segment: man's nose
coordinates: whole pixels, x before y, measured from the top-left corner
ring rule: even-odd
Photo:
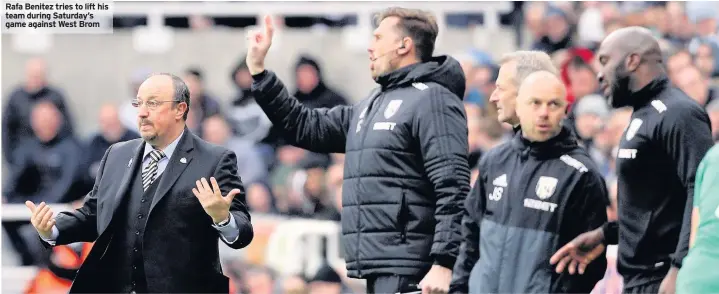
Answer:
[[[138,116],[143,117],[147,117],[149,115],[149,111],[145,105],[141,105],[143,106],[138,107]]]
[[[601,86],[602,82],[603,84],[604,78],[604,74],[601,72],[600,71],[597,75],[597,79]]]
[[[549,113],[549,106],[547,105],[541,105],[538,111],[538,115],[542,118],[544,118],[548,117]]]

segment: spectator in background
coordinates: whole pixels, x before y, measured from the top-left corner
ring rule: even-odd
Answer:
[[[505,134],[501,124],[494,117],[484,117],[482,118],[478,118],[472,122],[471,126],[469,129],[476,132],[472,135],[470,135],[472,150],[474,150],[470,155],[468,160],[471,168],[470,184],[473,185],[479,173],[478,166],[477,166],[483,154],[484,154],[496,146],[504,142]]]
[[[309,294],[308,286],[306,281],[301,277],[297,275],[291,275],[282,279],[282,294]]]
[[[63,116],[52,101],[43,101],[34,105],[31,112],[30,121],[33,133],[27,138],[20,142],[12,157],[17,167],[12,173],[12,180],[5,186],[8,203],[23,203],[26,199],[34,202],[61,203],[72,201],[72,189],[79,183],[81,172],[82,153],[81,148],[76,139],[68,136],[62,137]]]
[[[214,115],[205,119],[202,125],[202,138],[209,142],[226,148],[234,152],[237,156],[238,174],[244,183],[252,183],[265,180],[268,174],[267,165],[265,164],[261,155],[254,147],[253,142],[240,139],[234,138],[230,127],[225,118],[220,115]]]
[[[481,113],[481,109],[477,106],[473,104],[465,103],[465,111],[467,119],[468,135],[468,143],[469,147],[468,162],[470,169],[476,165],[482,152],[478,145],[479,126],[479,122],[482,117]],[[471,175],[470,178],[471,181]]]
[[[309,294],[333,294],[348,293],[343,291],[343,285],[342,280],[338,273],[331,267],[327,264],[323,264],[319,269],[315,275],[308,283]]]
[[[247,204],[251,212],[257,213],[272,214],[277,213],[274,196],[270,188],[266,183],[262,182],[256,182],[248,185],[247,194]]]
[[[134,71],[129,78],[129,94],[123,103],[119,106],[119,118],[126,129],[137,132],[138,128],[137,119],[138,109],[133,106],[131,101],[137,98],[134,96],[137,94],[140,86],[152,73],[149,69],[140,68]]]
[[[257,104],[251,91],[252,77],[248,70],[244,56],[231,72],[231,79],[236,88],[237,93],[232,99],[232,106],[227,114],[233,125],[234,132],[238,138],[256,143],[260,142],[275,145],[279,142],[280,137],[274,129],[271,122]],[[269,153],[274,155],[274,152]]]
[[[562,49],[571,48],[573,29],[569,17],[565,11],[553,5],[549,5],[546,9],[542,24],[544,28],[544,35],[532,46],[533,50],[543,51],[550,54]]]
[[[215,98],[210,95],[205,89],[204,85],[203,74],[199,68],[190,68],[185,70],[183,78],[190,91],[190,103],[191,107],[190,112],[193,117],[194,126],[188,121],[188,127],[192,131],[201,136],[202,136],[202,125],[205,119],[218,114],[221,114],[220,105]]]
[[[694,36],[694,28],[689,18],[686,14],[682,2],[676,1],[678,2],[666,2],[666,9],[669,22],[669,28],[668,33],[663,37],[666,39],[676,47],[685,47],[691,41]]]
[[[466,79],[465,93],[463,99],[465,103],[472,103],[479,104],[482,98],[480,92],[479,94],[478,89],[472,87],[472,78],[476,70],[476,62],[470,54],[464,53],[462,54],[458,54],[454,56],[460,64]]]
[[[605,35],[605,10],[604,6],[609,6],[604,3],[593,1],[586,1],[581,3],[585,6],[585,8],[577,20],[577,35],[578,39],[577,41],[578,45],[593,49],[598,48],[599,44],[603,39]]]
[[[630,108],[615,109],[611,111],[607,122],[602,129],[602,131],[593,138],[593,148],[589,149],[590,156],[597,164],[605,178],[613,179],[616,175],[614,169],[614,165],[618,146],[624,131],[628,127],[632,111]]]
[[[324,81],[321,72],[320,67],[316,60],[308,56],[304,55],[298,61],[295,69],[297,90],[293,96],[304,105],[310,108],[331,108],[338,105],[347,105],[348,103],[346,99],[335,91],[327,86]]]
[[[540,39],[545,35],[546,28],[543,24],[543,20],[547,9],[547,2],[525,2],[524,11],[524,24],[529,31],[532,39]]]
[[[623,27],[624,27],[624,25],[621,19],[617,18],[613,18],[605,21],[604,25],[604,29],[605,35],[611,34],[613,32]]]
[[[691,53],[685,49],[680,49],[675,52],[668,57],[666,64],[668,72],[670,79],[673,83],[676,83],[678,76],[678,74],[684,67],[691,66],[693,62],[693,58]]]
[[[574,56],[571,60],[567,68],[567,69],[572,95],[578,99],[593,94],[597,94],[599,90],[597,75],[591,65],[580,56]],[[573,103],[577,103],[576,99]]]
[[[125,127],[120,120],[119,116],[118,107],[113,104],[105,104],[100,109],[98,117],[99,128],[99,132],[91,137],[86,147],[84,154],[88,167],[87,172],[83,175],[85,184],[82,191],[75,195],[83,195],[90,191],[97,175],[100,162],[106,151],[112,144],[139,138],[139,134]]]
[[[298,165],[305,172],[305,179],[302,191],[308,204],[305,215],[313,218],[326,220],[339,221],[340,217],[339,212],[333,207],[331,198],[327,192],[325,184],[325,177],[326,171],[331,163],[329,156],[323,154],[309,153],[302,159]]]
[[[76,200],[71,197],[78,194],[73,191],[81,185],[82,161],[81,147],[74,138],[67,136],[61,138],[60,133],[63,122],[63,116],[52,101],[43,101],[35,104],[31,110],[30,121],[33,133],[18,144],[12,158],[16,167],[12,169],[9,180],[3,188],[7,203],[22,203],[27,199],[35,202],[58,203],[64,203]],[[28,223],[25,222],[4,222],[3,225],[13,245],[20,255],[23,265],[29,265],[34,264],[36,258],[31,252],[19,232],[20,228]]]
[[[597,94],[592,94],[587,96],[582,97],[573,108],[573,112],[575,116],[573,127],[578,138],[579,143],[586,148],[589,149],[593,148],[593,138],[601,132],[611,112],[605,98]]]
[[[465,104],[469,103],[478,106],[483,111],[486,106],[488,98],[494,89],[494,81],[496,78],[497,67],[494,63],[491,56],[486,52],[478,50],[471,50],[466,53],[457,54],[455,58],[460,62],[466,79],[465,91],[463,100]]]
[[[242,277],[242,285],[240,293],[247,294],[275,294],[275,273],[271,269],[262,267],[253,267],[248,269]]]
[[[684,3],[687,16],[694,26],[697,37],[702,38],[716,38],[718,30],[717,18],[719,14],[719,8],[715,2],[707,1],[709,2],[699,1],[688,1]],[[719,40],[714,40],[715,42],[719,42]]]
[[[696,67],[689,65],[680,70],[677,74],[676,78],[673,82],[683,91],[700,105],[704,107],[710,102],[715,99],[718,94],[719,96],[719,90],[715,87],[711,86],[709,79],[703,76],[699,69]]]
[[[695,64],[706,78],[710,78],[716,75],[716,55],[719,49],[713,44],[707,41],[702,41],[693,51]]]
[[[74,134],[73,127],[73,121],[68,108],[66,106],[66,100],[63,94],[57,89],[49,85],[47,79],[47,66],[44,60],[39,58],[32,58],[25,65],[25,79],[24,83],[16,88],[10,95],[4,107],[2,119],[2,153],[7,163],[14,167],[20,164],[15,159],[14,153],[20,148],[22,143],[33,137],[33,128],[31,125],[31,113],[36,103],[43,101],[51,101],[62,117],[57,131],[58,139],[69,137]]]

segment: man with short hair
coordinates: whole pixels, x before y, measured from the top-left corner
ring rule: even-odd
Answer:
[[[595,262],[586,275],[554,274],[549,261],[550,254],[579,234],[598,228],[606,222],[607,190],[600,173],[584,149],[579,146],[570,128],[562,123],[566,115],[566,90],[562,82],[553,72],[539,71],[527,76],[518,92],[516,112],[521,128],[510,141],[490,150],[481,160],[479,165],[480,175],[465,202],[466,212],[463,223],[465,235],[454,270],[455,274],[452,285],[452,293],[588,293],[604,275],[607,263]]]
[[[568,265],[570,273],[599,257],[606,244],[618,244],[618,270],[624,280],[624,292],[629,293],[674,293],[676,275],[688,250],[695,177],[699,163],[713,144],[709,120],[706,112],[682,91],[672,85],[667,77],[659,44],[650,30],[642,27],[628,27],[617,30],[605,38],[598,51],[597,59],[602,67],[598,77],[604,93],[613,108],[632,107],[631,121],[624,132],[618,147],[616,166],[618,178],[618,222],[611,222],[599,229],[580,235],[557,252],[550,260],[557,265],[556,272],[562,272]]]
[[[30,201],[25,202],[32,213],[31,222],[47,246],[63,245],[79,242],[94,242],[92,249],[76,275],[70,293],[229,293],[229,281],[221,270],[218,249],[218,237],[231,248],[239,249],[248,245],[254,236],[249,214],[244,204],[244,188],[237,174],[237,160],[234,152],[203,141],[189,131],[185,123],[190,105],[189,89],[180,78],[169,74],[158,74],[150,77],[140,86],[136,99],[131,102],[138,110],[137,121],[141,138],[114,144],[109,147],[101,161],[93,189],[88,193],[82,206],[76,210],[60,213],[55,218],[49,205],[43,202],[38,205]]]
[[[447,292],[461,239],[462,203],[469,189],[469,169],[467,161],[468,139],[467,123],[462,98],[465,91],[465,79],[459,62],[448,56],[432,57],[438,29],[435,17],[428,12],[402,8],[389,8],[379,15],[377,28],[369,49],[369,67],[372,78],[380,85],[367,98],[351,106],[337,106],[331,109],[309,109],[288,94],[287,89],[272,71],[265,70],[264,61],[272,41],[273,28],[270,17],[265,18],[265,31],[250,33],[247,65],[255,80],[253,91],[257,102],[276,126],[282,128],[286,140],[293,145],[319,153],[345,153],[342,211],[342,240],[349,277],[367,279],[367,293],[392,293],[417,291],[420,287],[423,293]]]
[[[559,72],[552,62],[551,57],[545,53],[540,51],[516,51],[503,56],[499,62],[500,68],[495,84],[495,90],[493,91],[489,101],[495,104],[497,108],[498,120],[501,122],[510,124],[517,130],[519,119],[516,114],[516,100],[519,87],[525,78],[531,74],[538,71],[546,71],[558,76]]]
[[[520,121],[516,113],[516,101],[519,88],[526,77],[535,72],[542,71],[548,72],[558,76],[559,72],[552,62],[551,58],[547,53],[540,51],[516,51],[504,55],[499,61],[500,69],[495,84],[495,88],[490,97],[489,101],[495,104],[497,108],[497,120],[501,123],[506,123],[512,126],[515,132],[519,130]],[[464,216],[462,222],[462,238],[466,243],[468,238],[472,238],[480,233],[475,232],[475,227],[478,231],[479,227],[472,217]],[[465,281],[469,279],[469,271],[455,270],[453,276],[453,281]],[[466,282],[457,282],[462,285],[466,285]],[[476,260],[469,262],[473,265]]]

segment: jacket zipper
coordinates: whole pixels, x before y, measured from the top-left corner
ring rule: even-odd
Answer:
[[[400,204],[400,208],[398,217],[398,221],[400,226],[400,240],[402,244],[406,243],[407,227],[408,219],[407,221],[408,215],[408,213],[406,201],[406,197],[404,189],[403,188],[401,195]]]
[[[360,143],[360,148],[359,163],[357,168],[359,172],[362,165],[361,163],[362,161],[362,156],[364,152],[364,144],[368,129],[368,128],[376,114],[377,105],[381,105],[383,99],[384,93],[379,93],[376,97],[369,102],[370,103],[367,109],[365,124]],[[358,199],[358,217],[357,224],[358,222],[357,243],[356,258],[357,262],[358,276],[362,277],[361,270],[362,272],[360,257],[360,248],[359,244],[361,239],[362,222],[361,221],[362,209],[361,200]],[[356,185],[358,193],[361,187],[360,183],[361,181],[361,177],[359,177]]]

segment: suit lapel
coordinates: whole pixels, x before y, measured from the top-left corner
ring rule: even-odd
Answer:
[[[156,193],[153,198],[150,208],[150,214],[159,201],[166,195],[180,176],[189,165],[193,158],[192,150],[194,149],[194,135],[185,127],[185,131],[180,141],[176,150],[171,157],[160,179]]]
[[[132,157],[128,159],[130,164],[126,165],[123,177],[120,183],[120,187],[117,192],[115,196],[114,202],[112,204],[113,206],[112,211],[114,216],[114,213],[118,207],[127,191],[133,176],[135,170],[138,165],[142,166],[142,156],[145,144],[144,140],[138,140],[139,146],[135,147],[135,149]]]

